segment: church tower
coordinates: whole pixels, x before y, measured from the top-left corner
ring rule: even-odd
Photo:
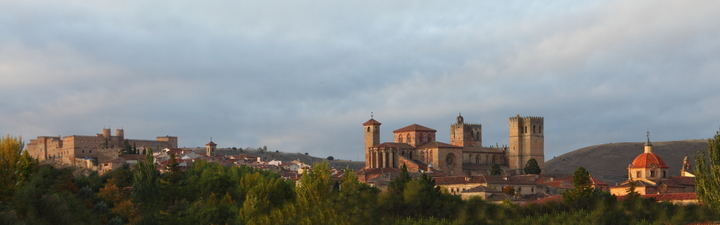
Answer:
[[[482,128],[481,124],[466,124],[462,115],[459,113],[456,123],[452,124],[450,129],[451,137],[451,144],[456,146],[465,147],[482,147]]]
[[[366,168],[371,168],[370,164],[371,160],[370,157],[371,155],[369,151],[373,147],[379,145],[380,141],[380,129],[381,123],[374,119],[371,113],[371,119],[363,123],[364,143],[365,160],[366,164]]]
[[[543,131],[544,117],[522,117],[518,115],[517,116],[509,118],[509,146],[507,154],[509,168],[517,173],[522,173],[522,170],[530,159],[535,159],[542,170],[544,167],[544,133]]]
[[[207,144],[205,145],[206,155],[209,157],[211,157],[215,155],[216,146],[218,146],[212,140]]]

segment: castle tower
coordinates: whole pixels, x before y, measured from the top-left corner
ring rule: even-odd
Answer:
[[[102,132],[102,136],[106,138],[112,137],[111,136],[111,129],[107,128],[103,128]]]
[[[114,135],[120,138],[120,140],[122,140],[124,139],[124,130],[122,129],[116,129],[116,133],[115,131],[116,135]]]
[[[381,123],[375,120],[374,119],[371,113],[371,118],[367,121],[363,123],[364,143],[365,160],[366,164],[365,168],[370,168],[371,166],[370,164],[372,160],[371,157],[370,148],[379,145],[380,141],[380,129]]]
[[[482,147],[482,128],[481,124],[468,124],[464,123],[464,119],[461,114],[459,114],[456,123],[452,124],[450,128],[451,138],[451,144],[456,146],[467,147]]]
[[[212,141],[212,137],[211,140],[208,144],[205,145],[206,154],[209,158],[210,157],[214,156],[214,151],[215,153],[216,147],[217,145]]]
[[[509,168],[517,173],[522,173],[522,170],[530,159],[535,159],[542,170],[544,167],[544,133],[543,131],[544,117],[522,117],[518,115],[517,116],[509,118],[509,147],[507,152],[508,164]]]

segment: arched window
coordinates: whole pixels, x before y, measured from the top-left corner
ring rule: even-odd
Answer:
[[[480,155],[476,155],[475,159],[475,163],[478,164],[480,164]]]
[[[408,135],[407,133],[406,138],[407,143],[411,143],[411,138],[409,133]]]
[[[655,172],[657,171],[651,170],[650,173],[650,177],[655,177]]]
[[[636,171],[636,178],[640,178],[641,174],[641,171]]]
[[[666,172],[667,171],[663,170],[662,177],[665,178],[666,178]]]
[[[537,125],[533,125],[533,133],[537,133],[536,126]]]
[[[367,132],[370,132],[371,128],[370,130],[370,127],[367,127]]]
[[[404,143],[403,138],[404,137],[400,136],[398,138],[398,142],[400,143]]]

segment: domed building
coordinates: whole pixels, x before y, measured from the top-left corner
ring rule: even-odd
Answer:
[[[650,141],[648,136],[648,139],[644,145],[644,152],[636,157],[628,166],[628,176],[629,180],[637,180],[651,182],[656,182],[662,179],[667,178],[667,169],[669,168],[661,158],[653,152],[653,146]]]
[[[689,172],[686,173],[682,172],[690,168],[689,164],[686,159],[681,171],[681,176],[669,176],[668,171],[669,168],[659,155],[653,153],[653,145],[650,141],[648,131],[647,140],[643,147],[644,151],[633,159],[633,161],[627,166],[628,179],[619,185],[610,188],[611,194],[618,196],[623,196],[628,194],[633,186],[636,192],[642,196],[661,195],[677,193],[694,193],[695,189],[695,182],[694,177],[686,176]]]

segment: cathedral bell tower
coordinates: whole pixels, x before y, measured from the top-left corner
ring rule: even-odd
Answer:
[[[541,169],[544,168],[544,133],[543,131],[544,117],[522,117],[518,114],[517,116],[509,118],[509,146],[507,154],[509,168],[515,172],[521,174],[526,163],[531,159],[535,159]]]
[[[466,124],[463,117],[460,113],[457,118],[457,122],[451,125],[450,134],[451,132],[451,144],[456,146],[465,147],[482,147],[482,128],[481,124]]]
[[[371,112],[371,118],[367,121],[363,123],[364,143],[365,160],[366,164],[366,168],[369,168],[371,160],[370,157],[370,148],[379,145],[380,141],[380,129],[381,123],[374,119]]]

